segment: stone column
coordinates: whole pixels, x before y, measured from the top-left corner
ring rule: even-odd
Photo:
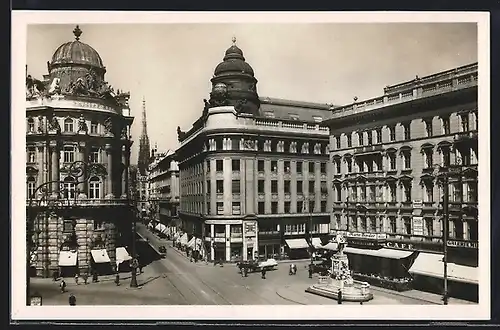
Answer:
[[[37,186],[44,182],[45,182],[44,179],[43,174],[44,176],[44,151],[45,153],[44,146],[42,145],[36,147],[37,153],[37,157],[38,171],[36,183]]]
[[[59,176],[59,167],[60,169],[59,163],[60,157],[58,145],[57,141],[50,141],[51,164],[51,172],[50,176],[51,176],[50,180],[55,181],[60,179]],[[52,186],[52,191],[55,192],[59,190],[59,184],[57,183],[53,183]]]
[[[82,142],[79,143],[78,147],[79,151],[77,155],[77,160],[87,163],[88,162],[86,146],[86,143],[82,141]],[[80,185],[75,188],[86,195],[88,195],[88,191],[87,182],[88,178],[85,170],[82,176],[83,177],[78,178],[78,181],[84,181]]]
[[[125,144],[122,147],[122,166],[121,179],[122,177],[121,184],[121,194],[122,198],[127,196],[128,182],[128,159],[129,161],[128,152],[128,148]]]
[[[105,149],[107,157],[107,171],[108,171],[107,175],[106,196],[110,195],[115,196],[115,189],[113,189],[113,163],[112,146],[109,144],[105,144]]]

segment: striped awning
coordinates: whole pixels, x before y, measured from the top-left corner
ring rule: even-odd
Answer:
[[[299,238],[301,239],[286,239],[285,241],[289,248],[292,249],[299,249],[308,248],[309,246],[307,242],[304,238]]]
[[[444,278],[444,273],[443,254],[436,254],[420,252],[413,264],[408,271],[414,274],[427,276],[437,278]],[[453,280],[459,282],[478,284],[479,280],[479,271],[477,267],[466,266],[448,262],[447,265],[447,276],[449,280]]]

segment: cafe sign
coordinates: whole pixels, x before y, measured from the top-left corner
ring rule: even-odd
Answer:
[[[393,242],[389,241],[384,243],[384,245],[389,248],[407,250],[415,250],[413,244],[409,243],[397,242]]]
[[[257,225],[255,221],[247,221],[245,222],[244,223],[244,229],[245,237],[254,236],[256,236],[257,226]]]
[[[478,242],[462,241],[448,240],[447,242],[447,246],[450,247],[459,248],[463,248],[478,249]]]

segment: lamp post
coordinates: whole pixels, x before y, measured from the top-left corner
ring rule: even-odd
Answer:
[[[137,277],[137,271],[138,263],[136,251],[136,240],[137,234],[136,230],[137,212],[138,212],[137,205],[137,200],[135,197],[130,204],[131,208],[132,231],[132,258],[131,273],[131,277],[130,288],[138,288]],[[130,193],[128,197],[130,199]]]
[[[37,249],[37,245],[33,241],[33,225],[37,214],[32,213],[32,209],[36,207],[39,210],[49,210],[56,207],[69,207],[76,204],[78,191],[77,186],[87,181],[87,179],[79,180],[79,178],[88,178],[90,173],[105,173],[106,171],[102,165],[96,163],[88,164],[82,161],[75,161],[68,166],[68,174],[76,180],[72,182],[74,186],[72,189],[65,185],[63,181],[57,180],[48,181],[36,187],[29,197],[26,213],[26,303],[28,307],[31,304],[30,287],[31,252]],[[64,195],[66,195],[66,206],[62,203]],[[70,203],[70,198],[71,192],[73,195],[73,203]],[[35,199],[38,193],[42,193],[39,199]]]
[[[434,173],[437,177],[441,177],[441,183],[443,187],[443,299],[443,304],[448,306],[448,283],[447,262],[448,252],[449,220],[449,168],[449,163],[447,159],[445,159],[445,164],[448,164],[448,167],[443,167],[439,165],[435,165]]]

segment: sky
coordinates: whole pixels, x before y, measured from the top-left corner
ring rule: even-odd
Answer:
[[[106,79],[113,87],[131,93],[130,104],[132,114],[135,118],[132,128],[133,149],[130,162],[137,164],[143,96],[146,101],[148,135],[152,147],[157,143],[158,151],[175,150],[179,147],[176,130],[177,126],[186,131],[201,114],[204,106],[203,99],[208,99],[211,88],[210,80],[216,65],[222,61],[226,49],[231,46],[233,36],[244,53],[246,60],[253,68],[258,81],[257,90],[259,95],[294,100],[342,105],[352,102],[355,95],[359,101],[383,95],[383,87],[453,68],[478,61],[477,28],[476,23],[366,23],[234,24],[192,23],[188,24],[79,24],[83,33],[79,40],[92,46],[100,55],[107,70]],[[28,74],[41,79],[43,74],[47,74],[47,63],[59,45],[74,39],[72,31],[76,25],[52,24],[48,25],[29,25],[27,32],[27,56]]]

